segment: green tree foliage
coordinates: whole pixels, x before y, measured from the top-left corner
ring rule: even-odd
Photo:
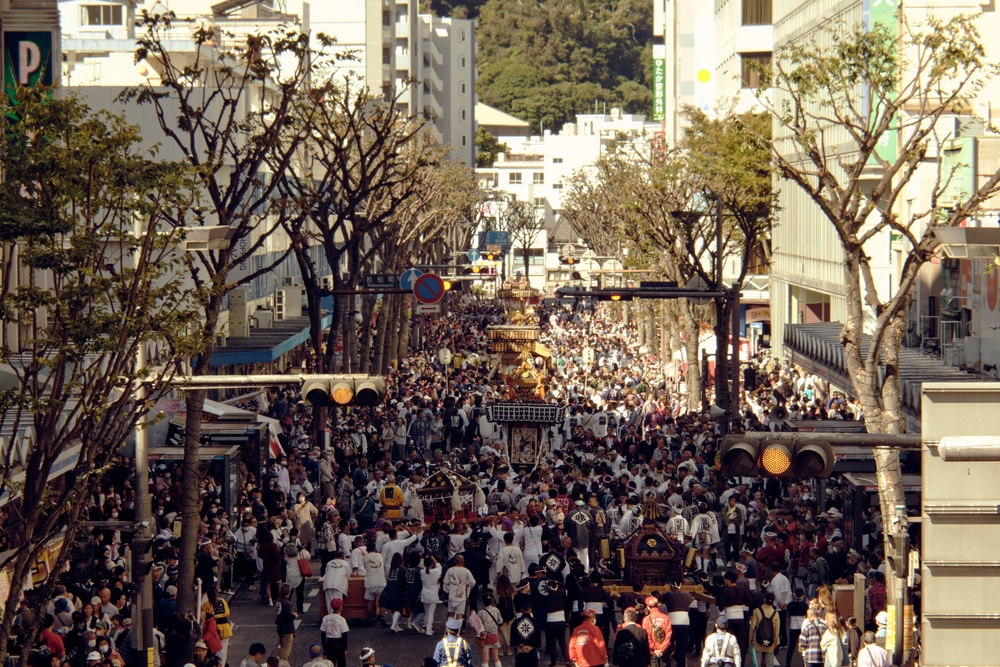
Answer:
[[[650,113],[652,100],[649,62],[652,56],[652,5],[644,0],[622,0],[612,3],[595,0],[488,0],[480,11],[477,32],[479,76],[477,90],[481,101],[529,121],[535,130],[545,127],[555,127],[594,107],[617,106],[630,113]]]
[[[186,279],[185,256],[176,251],[183,238],[175,223],[191,213],[192,171],[185,165],[161,161],[140,150],[141,130],[106,112],[94,113],[74,97],[53,97],[49,90],[19,89],[14,114],[6,96],[0,97],[0,161],[5,166],[0,189],[0,332],[20,331],[19,339],[0,338],[0,363],[17,379],[16,388],[0,391],[0,431],[17,434],[0,450],[0,495],[11,494],[2,509],[7,516],[0,568],[9,568],[9,588],[0,623],[0,661],[7,658],[8,643],[24,584],[33,573],[37,556],[58,534],[63,536],[60,560],[65,563],[88,496],[143,414],[166,392],[176,363],[197,353],[196,340],[186,333],[199,316]],[[41,619],[62,570],[56,566],[36,588],[36,617]],[[62,456],[76,456],[76,463],[57,486],[48,482],[50,472]],[[136,361],[140,346],[159,349],[155,365]],[[150,391],[141,399],[130,388],[141,380]],[[25,646],[30,646],[38,627],[26,627]],[[23,437],[31,443],[25,452],[14,454]]]
[[[506,152],[510,150],[506,143],[501,143],[483,127],[478,127],[475,139],[477,149],[476,166],[482,168],[488,168],[493,166],[500,152]]]

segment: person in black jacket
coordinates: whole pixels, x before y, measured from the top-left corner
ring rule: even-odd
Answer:
[[[559,579],[550,575],[547,580],[539,584],[539,592],[545,595],[544,607],[540,612],[545,614],[546,644],[550,658],[550,667],[554,667],[559,662],[569,662],[569,657],[566,636],[566,597],[565,590]]]
[[[614,638],[613,663],[616,667],[648,667],[650,663],[650,654],[647,631],[636,623],[637,615],[636,610],[630,607],[624,610],[624,622]]]
[[[541,627],[536,618],[532,616],[532,606],[530,600],[523,598],[519,609],[520,615],[512,622],[510,643],[515,652],[515,667],[538,667],[538,652],[541,646]]]

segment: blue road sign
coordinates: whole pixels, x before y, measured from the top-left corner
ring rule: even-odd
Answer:
[[[442,278],[435,274],[424,274],[416,279],[414,283],[413,290],[414,297],[419,303],[428,304],[436,303],[442,299],[445,291],[444,282]]]
[[[481,254],[479,250],[475,249],[470,249],[467,254],[467,256],[470,262],[477,262],[481,258]]]
[[[413,290],[415,280],[424,274],[418,269],[412,268],[403,272],[398,281],[399,287],[404,290]]]
[[[488,246],[501,246],[502,252],[508,252],[510,248],[510,233],[505,231],[489,231],[481,235],[480,243],[480,247],[484,248]]]

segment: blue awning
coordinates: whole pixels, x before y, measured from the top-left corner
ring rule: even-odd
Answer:
[[[310,339],[309,317],[304,316],[275,321],[272,327],[267,329],[257,328],[251,330],[251,335],[247,337],[229,337],[225,346],[214,348],[210,364],[212,367],[231,366],[273,362]],[[322,329],[328,329],[333,318],[329,314],[322,317],[321,324]]]

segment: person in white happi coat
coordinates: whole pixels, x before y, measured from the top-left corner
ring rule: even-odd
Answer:
[[[348,584],[351,570],[349,562],[345,560],[340,552],[336,552],[338,556],[329,561],[323,574],[323,590],[325,605],[328,610],[332,600],[337,599],[346,599],[348,592]]]
[[[493,579],[495,582],[496,576],[505,572],[511,582],[519,582],[525,575],[527,568],[523,554],[520,548],[514,544],[514,535],[510,533],[504,534],[504,546],[500,549],[497,557],[495,561],[495,575]]]

